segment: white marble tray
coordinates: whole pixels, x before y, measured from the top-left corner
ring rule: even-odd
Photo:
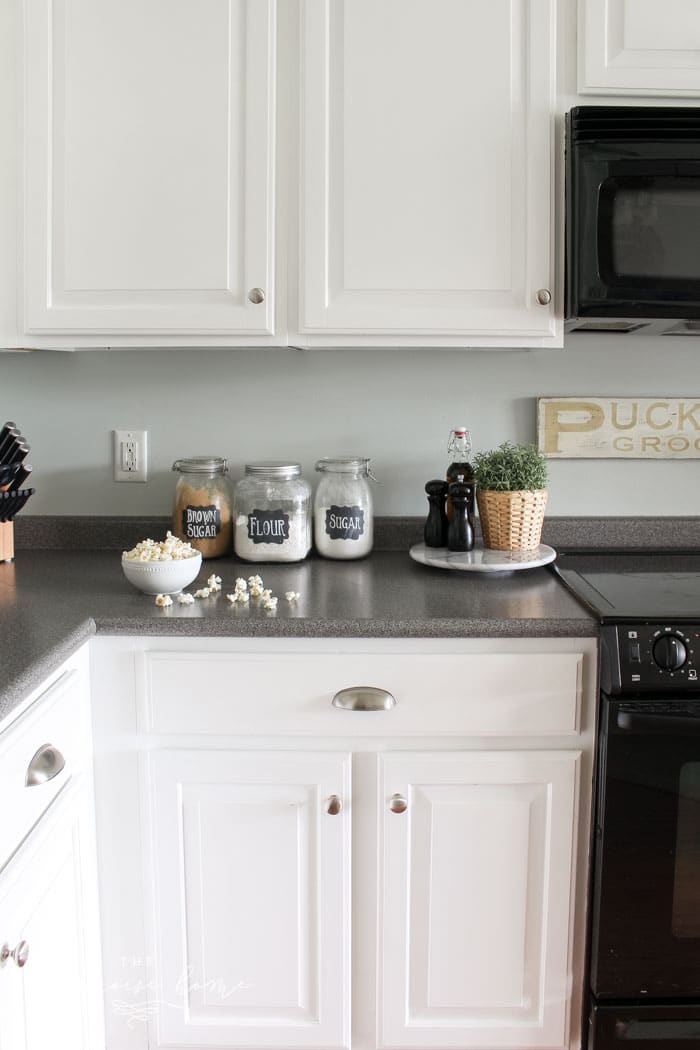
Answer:
[[[433,567],[451,570],[487,573],[503,573],[540,567],[552,562],[556,557],[556,551],[550,546],[543,544],[530,551],[501,551],[477,547],[469,552],[451,552],[444,548],[428,548],[423,542],[410,547],[409,556],[419,563]]]

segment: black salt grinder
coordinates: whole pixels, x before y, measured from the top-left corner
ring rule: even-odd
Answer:
[[[438,479],[429,481],[425,484],[425,490],[428,496],[429,506],[429,511],[424,530],[424,542],[427,547],[438,548],[447,546],[448,523],[445,504],[448,486],[445,481]]]
[[[474,531],[469,516],[470,485],[458,482],[449,485],[449,495],[452,503],[453,511],[452,517],[449,522],[447,546],[450,551],[459,552],[471,551],[474,546]]]

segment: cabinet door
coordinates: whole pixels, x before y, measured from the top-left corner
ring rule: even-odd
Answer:
[[[304,0],[303,53],[300,329],[309,341],[354,342],[423,345],[533,345],[561,334],[555,318],[552,173],[554,0],[381,0]]]
[[[27,0],[25,18],[25,331],[31,334],[74,333],[93,336],[95,345],[112,333],[135,345],[202,337],[213,340],[227,333],[262,335],[274,331],[273,177],[275,102],[275,0],[95,0]],[[262,288],[265,300],[252,302],[249,292]]]
[[[700,23],[697,0],[633,0],[580,0],[582,33],[579,54],[579,91],[584,94],[674,96],[700,96]]]
[[[377,1046],[452,1048],[568,1047],[568,1000],[570,995],[572,874],[579,752],[501,752],[385,755],[381,760],[379,800],[384,828],[380,912],[379,1032]]]
[[[66,789],[0,876],[0,949],[4,944],[22,960],[21,944],[27,954],[21,969],[11,954],[0,967],[0,1050],[44,1050],[52,1046],[69,1047],[73,1050],[93,1050],[105,1044],[102,1017],[102,996],[92,813],[85,787]]]
[[[152,975],[147,984],[159,992],[149,1007],[156,1017],[150,1034],[153,1046],[335,1048],[349,1046],[349,898],[350,882],[349,755],[332,753],[197,751],[161,751],[147,759],[150,801],[151,853],[149,880],[153,888]]]

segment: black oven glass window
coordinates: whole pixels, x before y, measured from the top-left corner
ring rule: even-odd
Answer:
[[[700,176],[677,177],[668,175],[649,178],[612,176],[604,180],[600,188],[599,237],[601,271],[610,283],[658,284],[659,280],[679,280],[697,281],[700,249]]]
[[[678,938],[700,938],[700,762],[687,762],[681,767],[679,779],[674,882],[672,913],[672,934]]]

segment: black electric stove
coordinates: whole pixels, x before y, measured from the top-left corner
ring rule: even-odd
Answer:
[[[700,552],[664,552],[631,551],[627,552],[573,553],[562,554],[553,567],[564,583],[604,623],[663,621],[669,618],[677,622],[700,622]]]
[[[572,553],[561,555],[554,568],[564,583],[598,618],[603,626],[601,632],[600,675],[602,692],[612,695],[649,692],[664,695],[674,692],[700,691],[700,552],[630,552]]]
[[[561,555],[555,570],[565,584],[601,621],[600,673],[601,677],[589,925],[588,999],[584,1024],[590,1050],[664,1050],[700,1048],[700,552],[633,552],[573,553]]]

